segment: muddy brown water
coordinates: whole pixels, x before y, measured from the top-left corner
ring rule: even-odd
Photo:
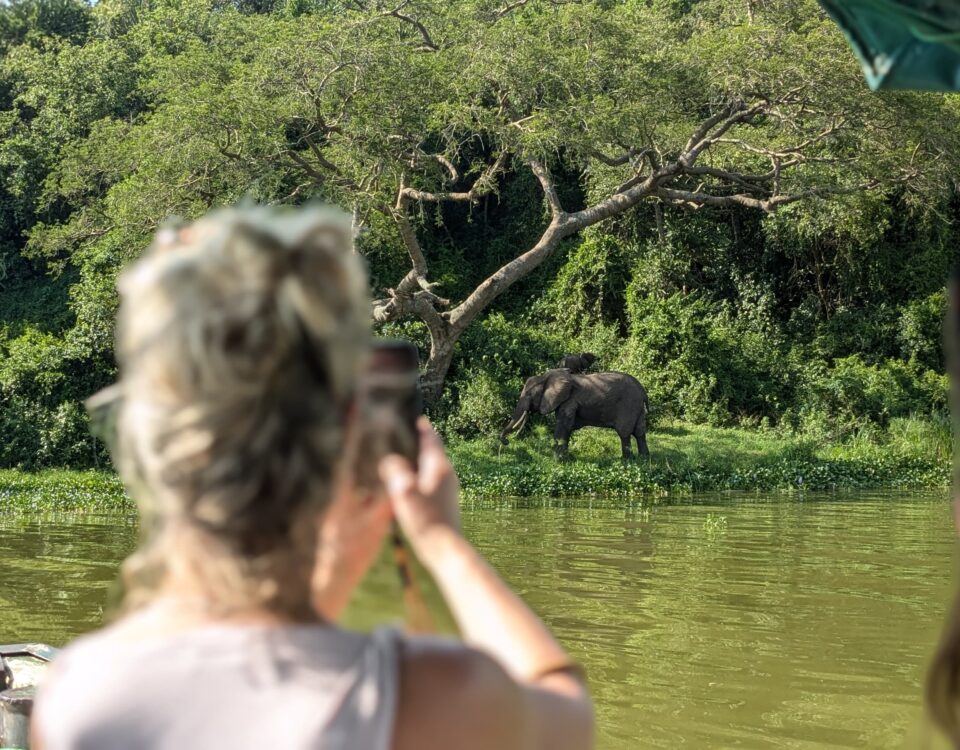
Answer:
[[[917,748],[926,732],[921,706],[921,678],[953,587],[955,548],[951,510],[945,496],[886,493],[804,498],[761,497],[710,498],[649,507],[630,503],[627,508],[589,501],[500,501],[464,505],[465,532],[587,667],[597,703],[600,748]],[[0,642],[40,641],[60,645],[102,623],[120,561],[132,550],[136,537],[135,520],[119,516],[0,516]],[[354,626],[367,627],[400,614],[398,583],[386,556],[359,594],[347,618]]]

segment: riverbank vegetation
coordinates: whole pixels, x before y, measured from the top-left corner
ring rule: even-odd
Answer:
[[[118,477],[113,473],[94,470],[79,471],[46,469],[36,472],[17,470],[0,470],[0,512],[41,514],[51,512],[129,513],[135,510],[134,504],[127,495]]]
[[[378,332],[413,339],[421,349],[431,417],[451,443],[468,491],[536,494],[717,489],[936,483],[946,469],[931,453],[913,451],[898,429],[940,430],[946,410],[946,382],[939,341],[947,270],[960,256],[960,99],[946,94],[868,91],[841,34],[813,1],[647,0],[399,0],[395,3],[327,0],[12,0],[0,7],[0,361],[0,468],[107,467],[105,447],[91,436],[82,401],[114,378],[112,336],[116,276],[171,214],[189,218],[244,198],[269,202],[332,201],[351,211],[371,274]],[[626,468],[605,458],[612,435],[577,435],[573,464],[553,465],[543,436],[516,442],[493,461],[491,441],[527,377],[580,350],[598,354],[596,367],[635,374],[651,393],[653,462]],[[30,474],[21,481],[20,498],[56,475]]]
[[[619,459],[619,441],[613,433],[595,430],[577,432],[570,446],[577,460],[557,464],[550,451],[551,437],[544,423],[535,426],[505,448],[491,438],[452,441],[449,448],[462,483],[464,498],[537,497],[615,499],[641,503],[662,502],[699,492],[785,492],[800,496],[807,492],[840,491],[858,489],[941,489],[949,483],[951,442],[949,424],[925,419],[894,419],[886,432],[864,432],[840,445],[818,444],[815,440],[766,430],[701,426],[679,423],[661,424],[649,437],[653,457],[625,463]],[[0,469],[0,511],[23,512],[71,511],[94,512],[133,512],[134,506],[116,476],[108,472],[49,470],[34,472]]]
[[[613,432],[592,430],[576,433],[570,445],[576,460],[557,463],[550,452],[551,436],[543,427],[501,449],[493,439],[454,443],[451,452],[467,496],[615,497],[652,500],[701,492],[747,491],[810,492],[868,488],[942,488],[949,484],[951,445],[949,425],[928,420],[897,419],[885,433],[860,433],[857,438],[840,444],[819,443],[811,438],[753,429],[722,428],[675,423],[660,426],[648,436],[652,457],[625,463],[620,458],[620,441]]]

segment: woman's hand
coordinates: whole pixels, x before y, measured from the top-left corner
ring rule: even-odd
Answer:
[[[467,643],[477,651],[453,651],[432,641],[420,645],[422,652],[408,651],[404,687],[401,693],[400,726],[401,747],[504,747],[559,750],[581,750],[592,747],[593,718],[589,695],[576,673],[576,666],[539,619],[459,533],[458,481],[441,442],[426,420],[419,420],[420,447],[418,472],[400,456],[388,456],[380,462],[380,475],[396,516],[419,558],[433,576]],[[435,710],[441,701],[447,701],[445,711]],[[405,738],[405,726],[413,729]]]
[[[380,475],[396,517],[418,556],[425,564],[429,564],[443,538],[459,534],[460,525],[458,500],[459,482],[452,466],[445,453],[443,443],[426,418],[421,417],[418,424],[420,450],[417,471],[405,459],[397,455],[389,455],[382,459],[379,466]]]
[[[332,503],[321,521],[317,556],[311,585],[313,608],[328,621],[336,621],[349,602],[352,595],[376,559],[388,532],[393,515],[390,502],[382,495],[356,496],[352,487],[345,489]]]

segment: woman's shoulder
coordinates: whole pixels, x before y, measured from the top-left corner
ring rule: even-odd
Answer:
[[[355,726],[369,740],[369,747],[386,747],[396,713],[403,636],[390,627],[366,634],[320,625],[293,626],[216,624],[169,633],[145,633],[121,622],[77,639],[59,654],[38,694],[34,724],[52,748],[70,745],[53,741],[121,725],[130,736],[154,731],[157,706],[176,707],[177,716],[164,721],[165,732],[176,732],[176,721],[191,721],[202,703],[206,725],[224,726],[240,705],[270,706],[288,714],[294,706],[310,706],[309,715],[295,720],[299,732],[322,731],[321,723]]]
[[[493,657],[454,639],[412,636],[403,637],[401,643],[399,705],[394,737],[394,750],[445,748],[456,747],[467,750],[471,748],[510,747],[520,737],[524,711],[524,694],[518,685]]]
[[[115,626],[111,625],[78,637],[59,651],[48,670],[40,686],[40,695],[42,696],[51,691],[52,687],[76,675],[86,675],[88,680],[97,671],[111,672],[113,668],[112,661],[116,655],[113,645],[115,639],[114,630]]]
[[[322,624],[277,625],[273,624],[241,624],[213,622],[191,627],[174,629],[153,628],[131,617],[79,637],[62,650],[54,662],[53,675],[60,678],[79,669],[93,674],[107,669],[115,675],[123,663],[138,670],[156,660],[172,665],[182,662],[189,663],[201,657],[208,665],[242,659],[265,650],[277,660],[294,661],[305,666],[315,664],[333,668],[345,666],[356,660],[363,651],[391,652],[399,650],[403,635],[393,627],[385,627],[368,634]]]

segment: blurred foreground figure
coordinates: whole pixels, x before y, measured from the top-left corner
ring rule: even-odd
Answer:
[[[34,750],[118,750],[386,748],[588,748],[592,738],[592,708],[579,671],[542,624],[458,533],[458,482],[435,432],[421,419],[418,471],[399,456],[385,456],[378,465],[384,491],[372,495],[355,489],[362,377],[370,347],[368,289],[360,261],[350,250],[349,222],[333,210],[221,210],[188,226],[160,231],[149,252],[122,277],[117,346],[120,382],[91,400],[91,411],[113,425],[115,462],[140,507],[143,544],[124,564],[125,608],[117,622],[70,645],[54,663],[34,710]],[[334,622],[375,558],[395,516],[423,564],[434,575],[467,642],[405,635],[389,628],[366,635],[339,629]]]
[[[950,740],[955,748],[960,749],[960,595],[958,595],[948,615],[939,646],[928,671],[926,689],[928,706],[934,720]],[[948,307],[945,320],[944,339],[948,374],[950,378],[950,403],[954,427],[954,515],[957,528],[960,534],[960,454],[956,446],[960,416],[960,269],[955,269],[948,288]]]

